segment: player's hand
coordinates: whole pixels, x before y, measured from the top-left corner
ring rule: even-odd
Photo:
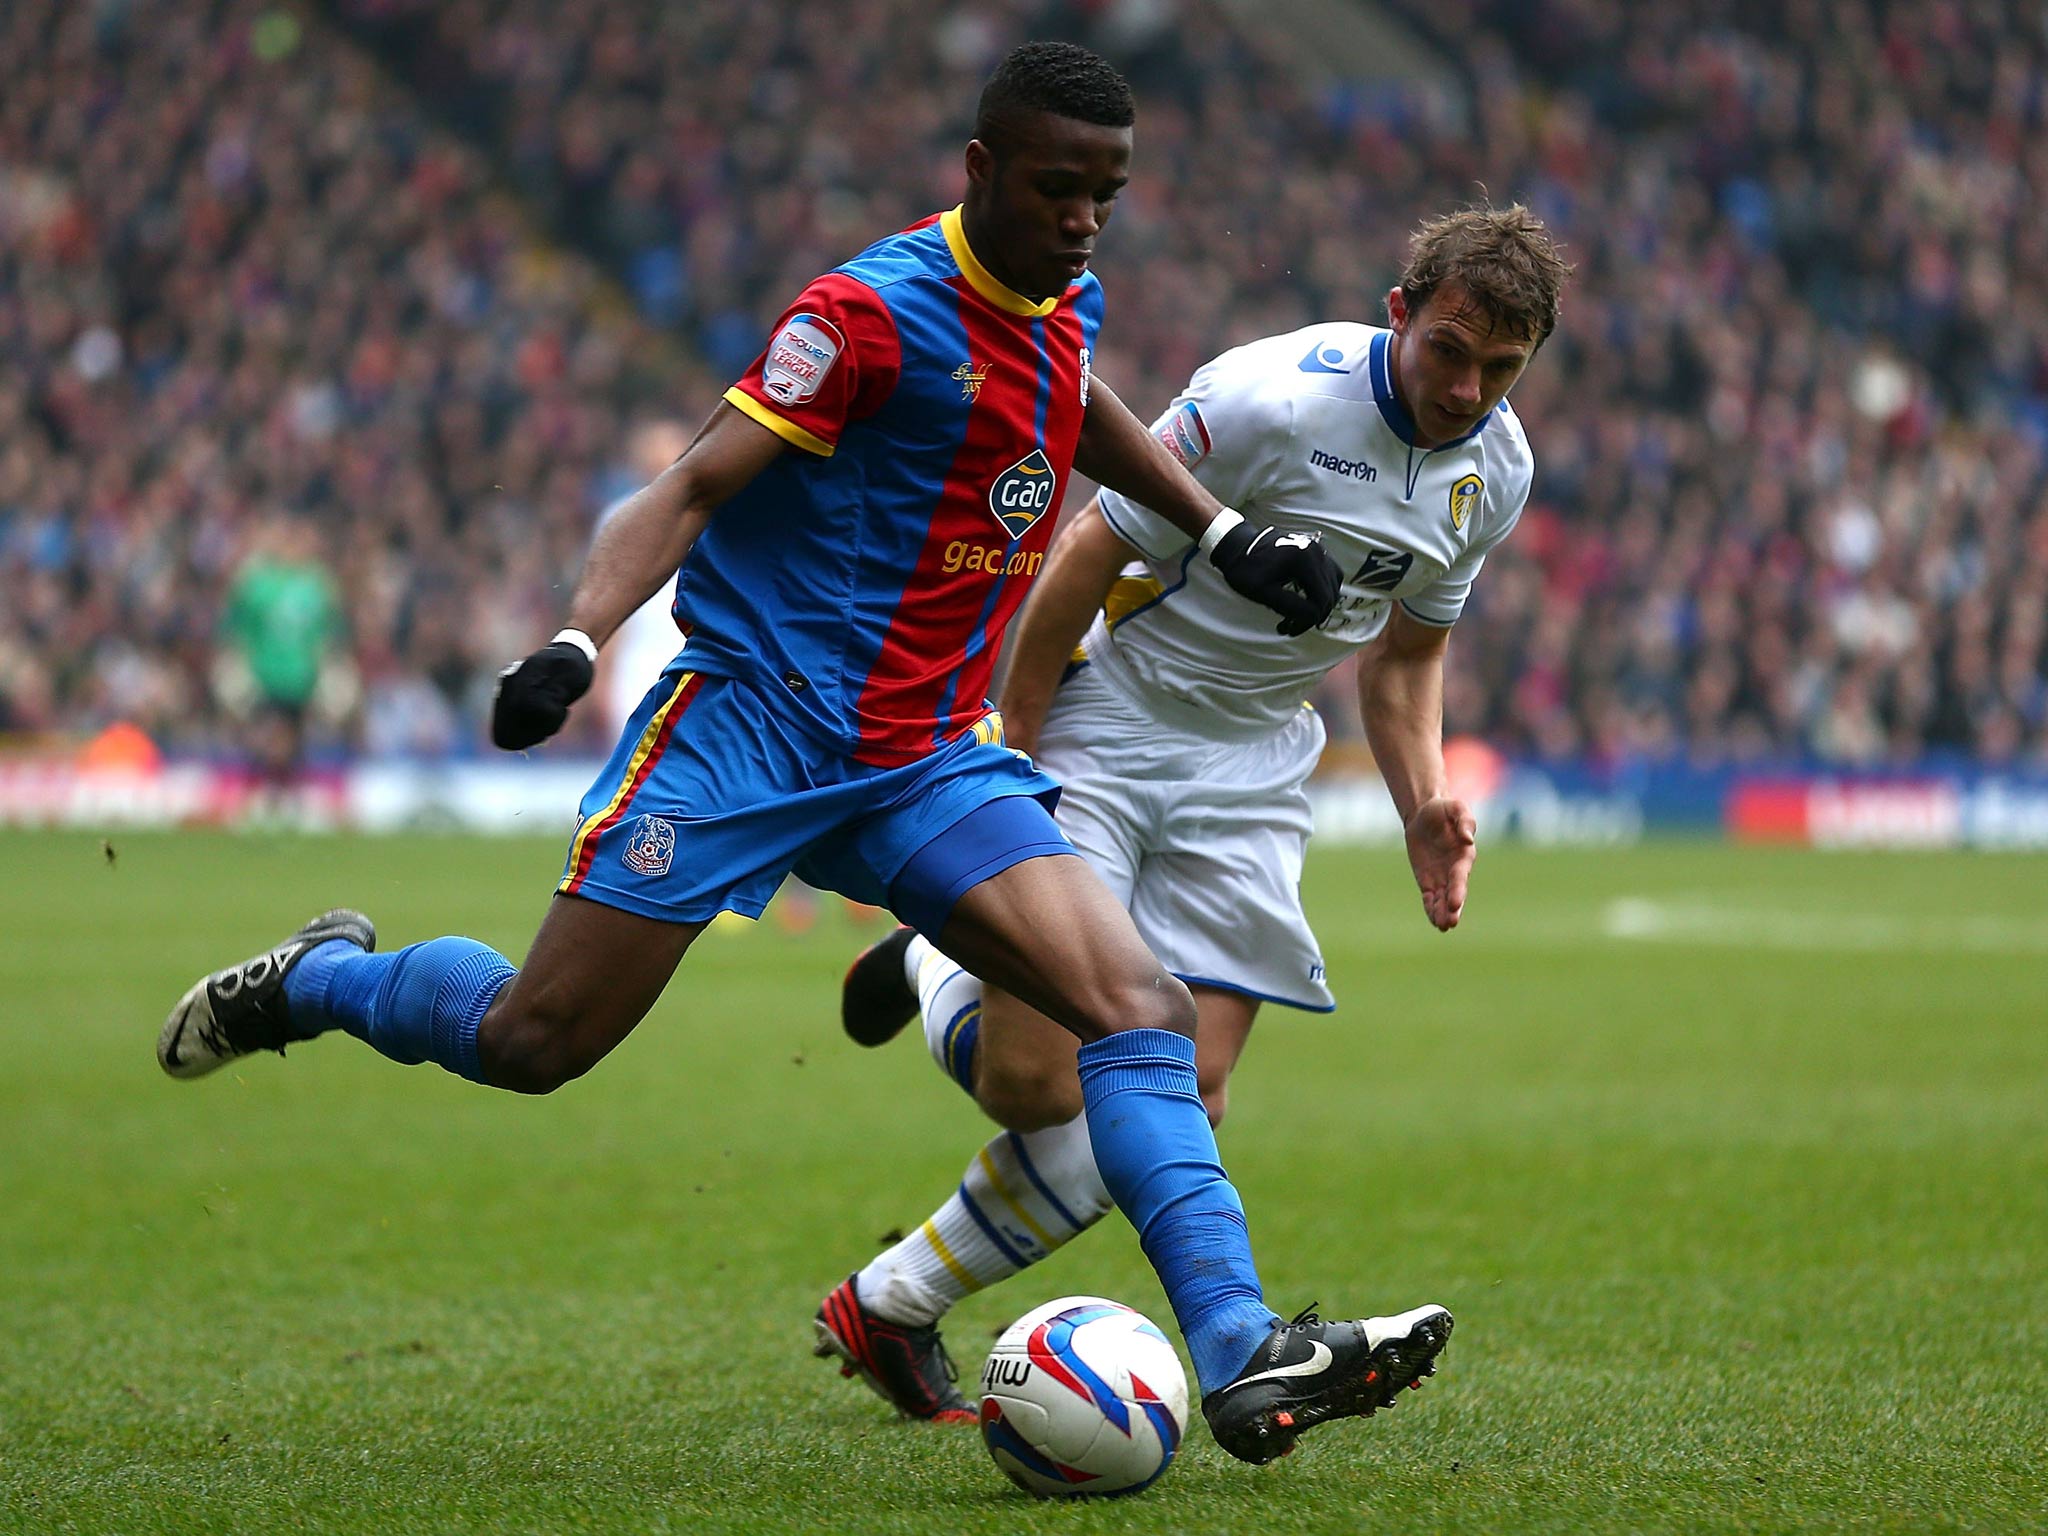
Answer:
[[[1476,822],[1468,806],[1460,800],[1440,796],[1423,802],[1408,819],[1405,830],[1408,855],[1427,916],[1437,929],[1445,932],[1458,925],[1466,899],[1469,876],[1476,854]]]
[[[1247,521],[1237,523],[1215,543],[1210,556],[1234,591],[1276,611],[1283,617],[1276,631],[1283,636],[1298,636],[1321,624],[1336,603],[1342,584],[1342,572],[1321,544],[1320,534],[1255,527]]]
[[[494,745],[507,751],[522,751],[552,737],[566,721],[569,707],[591,687],[595,670],[593,662],[577,645],[557,639],[500,672],[492,706],[491,737]]]

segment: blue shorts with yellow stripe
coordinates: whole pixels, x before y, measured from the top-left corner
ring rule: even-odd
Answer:
[[[691,671],[678,657],[645,696],[583,802],[558,891],[668,922],[700,922],[727,910],[758,917],[788,874],[862,902],[889,907],[913,925],[934,934],[959,892],[1027,857],[1073,851],[1050,819],[1059,788],[1023,754],[1003,746],[998,715],[912,764],[893,768],[863,765],[808,733],[743,680]]]

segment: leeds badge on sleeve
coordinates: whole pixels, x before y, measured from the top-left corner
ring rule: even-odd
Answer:
[[[1451,485],[1449,500],[1449,511],[1454,530],[1462,532],[1471,516],[1476,509],[1483,491],[1483,479],[1475,474],[1461,477]]]

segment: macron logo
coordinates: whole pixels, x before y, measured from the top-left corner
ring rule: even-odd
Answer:
[[[1310,462],[1312,466],[1366,482],[1377,482],[1377,469],[1366,461],[1342,459],[1315,448],[1311,453]]]

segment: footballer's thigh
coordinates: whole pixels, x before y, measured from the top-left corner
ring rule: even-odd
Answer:
[[[695,937],[720,910],[758,917],[804,846],[857,811],[839,785],[820,787],[819,752],[743,682],[693,671],[678,658],[655,680],[584,797],[556,895],[522,967],[494,1001],[479,1027],[479,1062],[490,1082],[522,1091],[543,1093],[586,1072],[614,1048],[651,1008]]]
[[[478,1027],[479,1062],[490,1084],[522,1092],[547,1092],[587,1072],[625,1038],[652,1007],[705,922],[668,922],[570,895],[555,896],[521,967],[494,1000]]]
[[[1195,1012],[1186,987],[1160,964],[1141,939],[1128,912],[1086,863],[1074,853],[1028,857],[977,883],[959,896],[936,939],[939,947],[967,969],[1053,1019],[1084,1042],[1132,1028],[1160,1028],[1193,1037]]]
[[[1229,1080],[1245,1048],[1260,1005],[1258,1000],[1236,992],[1198,985],[1190,985],[1198,1013],[1196,1064],[1199,1090],[1212,1127],[1220,1126],[1227,1109]]]
[[[1083,1111],[1082,1097],[1075,1060],[1079,1042],[1073,1034],[1010,994],[986,985],[976,1052],[975,1097],[986,1114],[1008,1129],[1023,1133],[1066,1123]],[[1199,986],[1190,988],[1197,1012],[1196,1063],[1199,1090],[1212,1125],[1220,1124],[1227,1106],[1228,1081],[1244,1049],[1259,1007],[1258,1001],[1234,992]]]

